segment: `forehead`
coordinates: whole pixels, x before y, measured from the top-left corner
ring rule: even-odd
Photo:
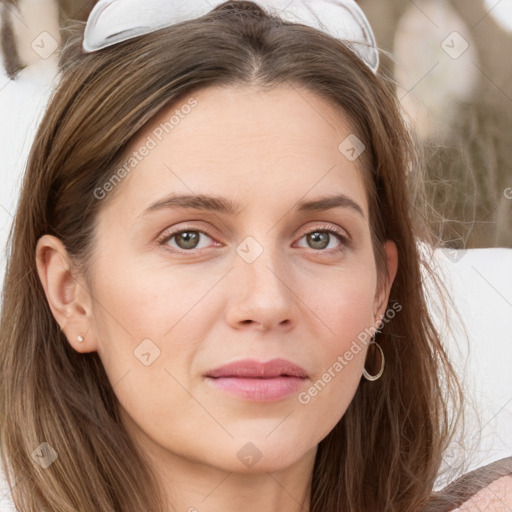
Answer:
[[[212,133],[208,126],[222,129],[219,135],[235,135],[234,140],[244,135],[254,135],[263,136],[266,132],[271,139],[275,132],[284,129],[296,140],[305,138],[315,140],[323,139],[329,144],[335,139],[355,131],[352,121],[339,105],[299,85],[282,84],[270,86],[247,85],[213,86],[198,90],[175,101],[163,109],[148,123],[143,131],[132,141],[135,145],[147,134],[158,130],[167,123],[171,125],[164,129],[165,134],[173,133],[173,138],[188,137],[191,132]],[[283,143],[284,137],[277,142]],[[193,103],[193,107],[188,106]]]
[[[150,148],[120,185],[127,190],[122,195],[132,203],[147,202],[157,193],[161,195],[177,189],[181,192],[239,196],[246,204],[260,192],[268,200],[290,201],[315,192],[323,194],[332,190],[349,194],[358,199],[366,215],[367,209],[360,159],[350,160],[343,151],[344,140],[354,135],[352,126],[337,106],[306,89],[288,85],[269,88],[254,86],[226,87],[211,87],[197,91],[167,106],[146,125],[132,141],[126,153],[126,157],[146,146]]]

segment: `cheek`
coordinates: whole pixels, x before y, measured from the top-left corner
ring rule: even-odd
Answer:
[[[99,353],[115,350],[122,352],[132,352],[143,340],[150,339],[163,352],[175,333],[181,330],[177,343],[173,345],[174,356],[180,353],[180,349],[191,345],[196,327],[201,332],[201,322],[191,324],[189,318],[202,308],[202,301],[219,277],[215,275],[204,275],[199,280],[197,272],[185,271],[180,267],[173,268],[134,261],[130,263],[129,258],[121,258],[119,264],[111,265],[105,260],[98,263],[94,289],[95,305],[95,319],[99,340]],[[182,326],[186,324],[193,331],[185,331]]]
[[[198,345],[197,341],[205,338],[207,333],[207,323],[199,316],[201,299],[215,282],[210,279],[192,283],[187,275],[178,271],[170,273],[167,269],[167,279],[161,279],[165,272],[133,262],[129,265],[129,258],[118,258],[123,261],[116,265],[108,264],[107,260],[99,261],[96,267],[96,279],[94,285],[94,319],[98,342],[98,354],[116,394],[122,405],[136,416],[142,411],[145,416],[156,418],[173,417],[169,396],[173,397],[172,403],[178,402],[182,411],[190,406],[190,397],[184,390],[183,386],[188,387],[189,374]]]
[[[195,307],[214,282],[192,283],[178,272],[168,273],[168,280],[162,280],[162,274],[156,269],[144,269],[143,265],[135,265],[131,268],[125,263],[117,266],[98,266],[98,275],[109,276],[101,282],[96,281],[95,292],[95,326],[98,337],[98,352],[112,387],[124,413],[126,422],[129,417],[132,424],[163,445],[174,447],[179,446],[187,436],[194,436],[195,426],[208,421],[210,417],[190,397],[190,373],[199,340],[207,336],[207,327],[198,314],[201,308]],[[187,421],[187,418],[197,418],[194,422]]]
[[[315,306],[315,312],[324,326],[323,335],[318,338],[317,350],[310,356],[318,361],[317,369],[310,387],[298,396],[299,403],[314,410],[314,414],[322,417],[328,426],[326,433],[337,423],[346,410],[356,391],[361,379],[368,343],[371,337],[370,329],[373,325],[373,306],[376,282],[376,274],[367,270],[358,271],[354,270],[331,280],[329,286],[323,287],[323,293],[319,293],[319,286],[312,286],[308,295]]]
[[[139,395],[146,389],[150,400],[141,399],[149,408],[158,391],[167,401],[171,395],[173,400],[190,399],[190,395],[184,394],[183,386],[190,387],[191,376],[196,369],[194,362],[197,353],[201,348],[201,342],[207,338],[213,322],[221,318],[217,304],[221,303],[216,285],[226,269],[219,272],[205,271],[200,273],[196,270],[178,265],[172,266],[163,261],[159,264],[134,258],[129,254],[119,255],[113,263],[106,249],[95,264],[95,278],[93,285],[95,329],[98,337],[98,352],[113,387],[123,379],[126,399],[136,395],[128,389],[127,381],[133,381]],[[116,394],[121,395],[119,384],[115,389]]]
[[[323,353],[332,357],[333,353],[343,352],[358,335],[373,324],[373,309],[375,297],[376,281],[375,272],[362,265],[360,268],[353,267],[333,275],[329,280],[325,280],[323,286],[319,286],[318,282],[313,282],[305,294],[313,307],[315,313],[320,321],[325,327]]]

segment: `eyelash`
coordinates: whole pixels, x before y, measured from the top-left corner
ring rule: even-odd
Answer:
[[[299,240],[310,234],[317,232],[326,232],[334,235],[342,244],[341,248],[332,250],[318,249],[310,249],[316,253],[337,254],[344,252],[351,247],[351,239],[345,235],[343,230],[330,226],[318,226],[313,229],[304,233]],[[167,242],[177,235],[186,232],[195,232],[203,234],[213,239],[214,239],[213,235],[207,230],[203,230],[192,228],[185,228],[169,233],[164,233],[157,241],[158,243],[164,250],[173,254],[189,254],[202,249],[179,250],[175,248],[171,249],[167,246]]]

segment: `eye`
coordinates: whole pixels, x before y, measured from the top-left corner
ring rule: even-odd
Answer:
[[[305,238],[309,247],[317,251],[330,252],[335,252],[333,253],[344,251],[350,244],[349,237],[340,229],[332,227],[327,228],[316,228],[313,230],[307,232],[301,239],[301,240]],[[336,241],[341,242],[336,249]],[[331,251],[324,251],[324,249],[330,249],[334,249]]]
[[[195,229],[184,229],[186,230],[177,231],[173,233],[165,233],[158,243],[163,246],[166,250],[170,250],[172,252],[189,252],[192,250],[205,248],[206,246],[201,246],[201,241],[205,239],[211,239],[210,235],[206,232]],[[169,246],[174,248],[174,250],[168,249]],[[169,243],[174,240],[174,244]]]
[[[182,229],[178,231],[164,233],[158,241],[159,245],[163,246],[164,250],[174,253],[182,253],[191,252],[209,247],[208,243],[208,239],[213,240],[212,236],[205,231],[191,228],[192,229]],[[307,247],[319,252],[336,253],[346,250],[350,245],[350,239],[342,229],[331,226],[327,227],[318,227],[305,233],[300,240],[306,239]],[[215,246],[223,246],[215,241]]]

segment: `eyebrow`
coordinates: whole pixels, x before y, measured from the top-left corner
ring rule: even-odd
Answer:
[[[211,211],[236,216],[240,214],[242,210],[240,205],[226,198],[201,194],[195,195],[190,194],[186,195],[170,194],[170,195],[152,204],[138,216],[143,216],[155,211],[171,208],[185,208],[206,211]],[[309,201],[299,201],[296,205],[295,210],[299,212],[317,212],[324,211],[336,208],[349,208],[356,212],[365,219],[365,215],[359,204],[349,197],[343,194],[337,194],[331,196],[321,197],[317,199]]]

